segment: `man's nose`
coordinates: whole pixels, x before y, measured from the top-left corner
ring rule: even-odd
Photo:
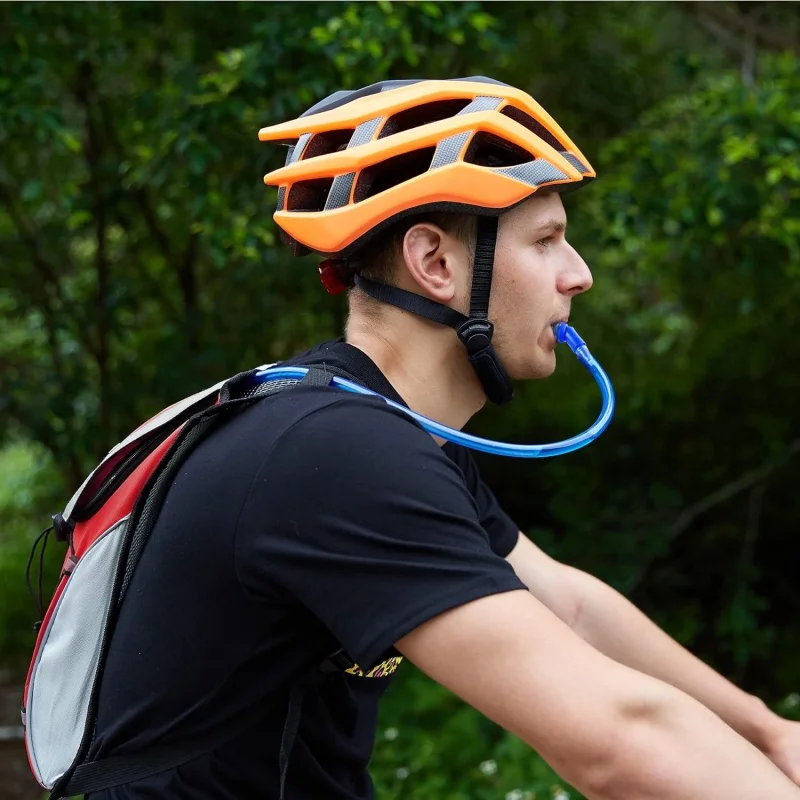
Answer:
[[[588,291],[593,286],[593,277],[590,269],[583,259],[571,245],[567,245],[569,249],[568,261],[560,275],[558,291],[571,297]]]

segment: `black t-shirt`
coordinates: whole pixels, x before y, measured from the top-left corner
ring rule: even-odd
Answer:
[[[278,798],[280,746],[292,683],[341,645],[359,667],[334,673],[306,694],[286,778],[286,800],[360,800],[374,796],[367,768],[375,739],[378,703],[401,659],[392,644],[419,625],[446,610],[490,594],[525,588],[503,557],[513,548],[519,531],[482,482],[470,452],[447,443],[443,448],[403,413],[378,399],[305,383],[263,399],[208,436],[192,452],[174,480],[128,590],[110,646],[99,697],[97,728],[90,758],[138,752],[153,744],[201,737],[260,706],[264,710],[255,724],[223,745],[179,767],[122,787],[91,794],[92,800],[130,800],[141,798],[243,800]],[[370,358],[342,341],[324,344],[286,364],[329,365],[390,398],[403,402]]]

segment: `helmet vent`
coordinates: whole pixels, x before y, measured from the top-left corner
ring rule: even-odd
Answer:
[[[333,182],[333,178],[323,178],[313,180],[299,181],[291,185],[286,203],[286,211],[321,211],[324,207]]]
[[[543,124],[527,113],[511,105],[507,105],[500,112],[525,127],[549,145],[559,152],[564,152],[566,148],[545,128]]]
[[[475,134],[470,143],[464,157],[465,162],[487,167],[504,167],[513,166],[533,161],[535,157],[532,153],[519,146],[493,134],[481,131]]]
[[[355,129],[346,129],[317,133],[312,136],[300,158],[304,160],[340,151],[345,149]]]
[[[354,194],[354,202],[359,202],[376,195],[426,172],[430,167],[435,151],[435,147],[427,147],[390,158],[384,161],[363,169],[359,175]]]
[[[462,99],[444,100],[427,103],[405,109],[388,118],[381,131],[378,138],[389,136],[427,124],[456,116],[462,110],[472,103],[467,97]]]

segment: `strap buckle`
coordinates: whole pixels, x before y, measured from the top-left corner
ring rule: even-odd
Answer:
[[[474,354],[484,350],[491,345],[494,332],[494,327],[493,323],[486,319],[474,318],[469,318],[456,329],[458,337],[467,349],[470,354]]]

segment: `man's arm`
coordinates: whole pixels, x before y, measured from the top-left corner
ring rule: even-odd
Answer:
[[[593,576],[552,559],[521,533],[519,541],[507,558],[529,590],[586,641],[602,653],[620,663],[670,684],[692,696],[723,719],[730,726],[764,752],[772,750],[772,736],[784,721],[769,710],[761,700],[739,689],[672,639],[617,591]]]
[[[755,748],[701,704],[674,687],[619,664],[587,644],[530,593],[518,590],[483,597],[434,617],[398,641],[396,647],[427,674],[535,749],[553,768],[591,800],[759,800],[800,800],[800,790]]]

